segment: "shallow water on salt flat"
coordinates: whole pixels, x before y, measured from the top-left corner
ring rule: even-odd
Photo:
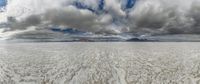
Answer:
[[[200,43],[185,42],[179,43],[168,42],[158,43],[154,42],[154,43],[149,42],[145,43],[127,43],[122,43],[0,43],[0,84],[200,84]]]

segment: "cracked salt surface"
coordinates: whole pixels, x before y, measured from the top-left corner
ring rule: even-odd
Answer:
[[[200,84],[200,43],[169,43],[165,42],[163,43],[4,43],[0,44],[0,84]]]

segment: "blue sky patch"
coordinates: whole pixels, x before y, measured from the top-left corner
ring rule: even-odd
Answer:
[[[0,7],[6,6],[7,2],[6,0],[0,0]]]
[[[136,0],[127,0],[126,8],[128,8],[128,9],[133,7],[135,4]]]
[[[94,13],[98,14],[102,11],[104,10],[105,2],[104,0],[99,0],[98,9],[95,9],[90,6],[87,5],[78,1],[76,1],[72,4],[75,6],[80,9],[86,9]]]
[[[57,32],[67,33],[74,34],[81,34],[86,33],[81,31],[80,31],[76,29],[70,28],[65,29],[55,28],[51,28],[52,31]]]
[[[89,11],[95,12],[95,10],[88,6],[80,2],[76,1],[76,3],[75,1],[73,5],[80,9],[84,9],[91,10]]]
[[[105,1],[104,0],[100,0],[99,3],[99,7],[98,8],[99,10],[103,10],[104,9]]]

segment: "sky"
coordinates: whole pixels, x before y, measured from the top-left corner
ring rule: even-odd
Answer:
[[[27,37],[35,38],[41,36],[45,38],[50,36],[55,37],[59,37],[61,34],[64,38],[72,36],[79,36],[77,35],[84,36],[115,36],[130,37],[130,35],[141,36],[141,37],[146,36],[169,35],[180,34],[200,34],[200,0],[52,0],[10,0],[6,1],[4,0],[0,0],[0,5],[1,9],[4,8],[0,13],[0,38]]]
[[[0,0],[0,7],[5,6],[6,5],[6,1],[4,0]]]

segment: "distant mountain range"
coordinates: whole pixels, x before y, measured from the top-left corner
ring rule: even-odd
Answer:
[[[183,34],[165,35],[158,35],[154,36],[148,35],[137,35],[129,33],[125,33],[116,35],[96,34],[90,32],[86,32],[71,28],[62,29],[58,28],[50,28],[47,30],[39,30],[26,32],[10,36],[11,37],[5,40],[12,41],[17,41],[24,42],[22,41],[37,42],[200,42],[200,35],[190,34]],[[4,39],[6,38],[0,37],[0,39]]]

